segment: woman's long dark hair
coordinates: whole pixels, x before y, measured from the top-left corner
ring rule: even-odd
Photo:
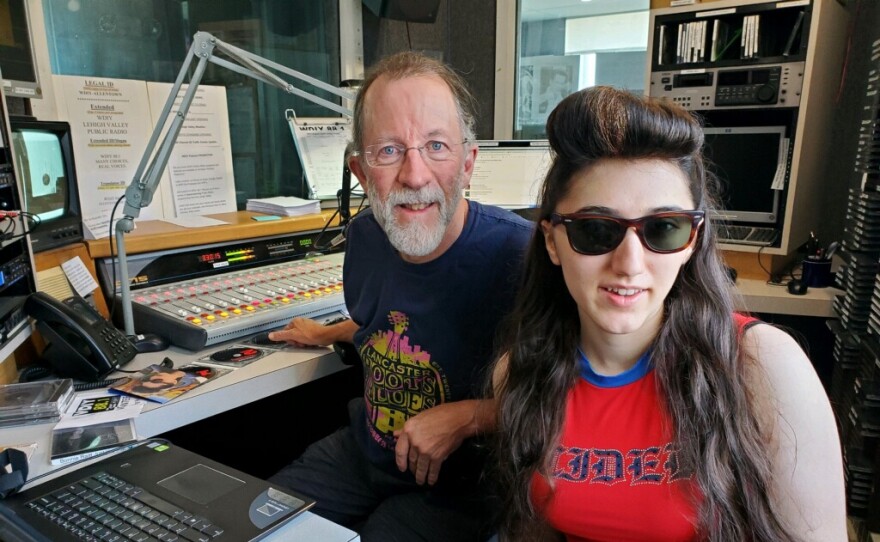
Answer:
[[[653,346],[653,362],[660,394],[673,423],[674,439],[681,470],[692,472],[699,496],[697,531],[701,539],[713,541],[785,541],[794,539],[774,512],[770,498],[771,465],[765,438],[745,380],[746,368],[739,349],[727,274],[717,250],[711,220],[708,215],[693,252],[665,301],[665,320]],[[567,396],[580,374],[575,355],[581,333],[577,308],[564,283],[561,268],[551,262],[539,227],[527,253],[523,282],[503,342],[508,362],[506,375],[498,385],[498,476],[504,501],[500,533],[503,539],[537,539],[546,529],[539,506],[531,501],[530,488],[534,474],[542,475],[553,488],[548,466],[561,435]],[[554,157],[540,194],[540,220],[546,220],[569,191],[574,174],[605,158],[666,160],[680,168],[690,182],[691,196],[699,209],[709,210],[712,206],[701,151],[703,136],[699,122],[677,106],[606,87],[593,87],[568,96],[552,111],[546,126]]]

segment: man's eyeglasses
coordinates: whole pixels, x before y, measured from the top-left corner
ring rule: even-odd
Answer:
[[[369,166],[374,167],[384,167],[395,166],[401,162],[407,151],[414,149],[418,151],[424,159],[435,162],[441,162],[451,160],[457,157],[453,149],[470,141],[466,139],[459,143],[449,143],[438,140],[431,140],[421,146],[407,147],[401,144],[385,143],[367,146],[361,151],[357,151],[352,154],[363,156]]]
[[[585,213],[560,214],[554,212],[550,218],[553,225],[564,224],[572,250],[584,255],[601,255],[612,251],[618,247],[623,240],[629,228],[634,228],[643,246],[653,252],[663,254],[679,252],[690,246],[704,220],[704,210],[664,212],[630,220],[616,217]]]

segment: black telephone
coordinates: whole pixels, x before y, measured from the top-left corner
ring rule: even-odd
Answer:
[[[137,353],[134,346],[123,333],[114,327],[82,298],[75,296],[59,301],[44,292],[37,292],[28,296],[24,306],[25,313],[37,320],[37,328],[48,345],[41,356],[49,362],[57,376],[89,381],[98,380],[132,359]]]

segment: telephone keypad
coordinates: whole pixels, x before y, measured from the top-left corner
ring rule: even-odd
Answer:
[[[105,342],[112,350],[116,358],[123,360],[131,359],[136,353],[134,346],[123,334],[113,327],[105,326],[100,331],[101,335]]]

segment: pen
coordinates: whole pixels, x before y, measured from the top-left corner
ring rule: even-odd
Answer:
[[[832,241],[825,250],[823,256],[825,257],[822,259],[830,260],[838,248],[840,244],[836,241]]]
[[[809,235],[809,239],[805,244],[805,251],[808,257],[814,257],[818,256],[819,243],[818,239],[812,230]]]

